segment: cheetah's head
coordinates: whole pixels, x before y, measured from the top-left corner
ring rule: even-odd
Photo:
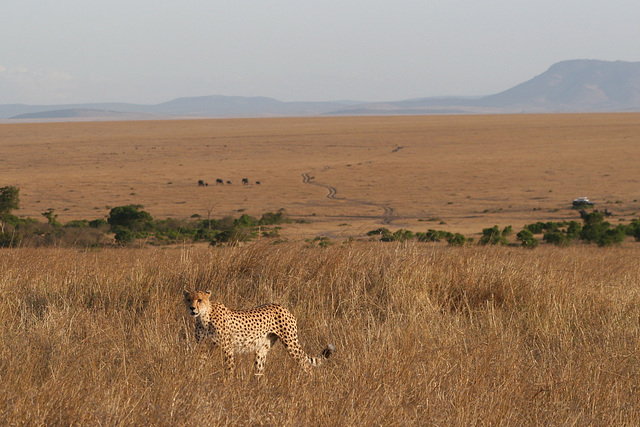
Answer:
[[[211,291],[201,292],[203,291],[191,291],[183,290],[186,308],[191,316],[196,317],[205,315],[210,311],[211,307],[210,299]]]

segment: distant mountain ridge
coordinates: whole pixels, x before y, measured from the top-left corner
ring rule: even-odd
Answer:
[[[41,111],[33,113],[26,113],[12,117],[11,119],[82,119],[87,119],[102,118],[106,120],[130,119],[133,117],[131,112],[124,112],[94,109],[87,109],[78,108],[74,109],[65,109],[45,111]],[[139,117],[143,118],[146,116],[141,114]]]
[[[604,112],[640,111],[640,62],[585,60],[570,60],[556,63],[543,73],[523,83],[499,93],[482,97],[454,97],[420,98],[400,101],[367,103],[355,101],[313,102],[285,102],[266,97],[214,96],[185,97],[154,105],[119,103],[103,103],[41,106],[16,104],[0,105],[0,119],[23,120],[109,120],[162,119],[184,117],[268,117],[338,115],[449,114],[504,113]]]
[[[543,73],[521,84],[497,94],[474,98],[447,97],[441,98],[424,98],[395,102],[361,105],[350,109],[362,114],[428,114],[521,113],[601,112],[623,112],[640,111],[640,62],[585,60],[571,60],[556,63]],[[340,113],[348,114],[348,108]]]
[[[71,104],[59,105],[32,105],[14,104],[0,105],[0,119],[18,120],[29,119],[35,120],[56,119],[66,118],[71,119],[86,120],[91,118],[109,120],[118,115],[115,119],[126,120],[128,115],[130,119],[152,119],[215,117],[275,117],[319,115],[331,111],[347,108],[359,102],[355,101],[315,102],[283,102],[272,98],[258,97],[223,96],[222,95],[178,98],[167,102],[153,105],[118,103]]]
[[[545,110],[560,111],[576,110],[587,111],[620,111],[640,109],[640,62],[581,60],[557,62],[544,73],[528,81],[501,93],[483,98],[483,104],[488,106],[540,108]]]

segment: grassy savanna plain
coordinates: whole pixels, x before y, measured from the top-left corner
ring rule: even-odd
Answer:
[[[297,241],[278,245],[258,241],[241,247],[184,247],[82,251],[60,248],[21,248],[2,251],[0,262],[0,424],[5,425],[639,425],[640,421],[640,300],[638,251],[629,247],[599,248],[593,245],[564,248],[545,246],[532,250],[510,247],[452,247],[424,244],[353,242],[318,249]],[[308,376],[297,367],[279,343],[270,351],[264,377],[254,378],[251,356],[239,357],[234,376],[225,376],[220,351],[195,346],[192,325],[181,299],[183,287],[212,289],[213,299],[243,309],[271,300],[289,307],[298,319],[301,341],[306,351],[317,354],[329,341],[338,348],[333,358]]]
[[[640,114],[590,114],[580,115],[439,116],[266,119],[0,124],[0,182],[20,188],[21,208],[15,214],[37,218],[48,208],[54,208],[59,221],[105,218],[111,207],[127,204],[139,204],[156,218],[188,218],[194,214],[217,217],[247,213],[256,216],[283,208],[293,217],[310,220],[311,224],[289,227],[284,233],[293,237],[323,235],[334,237],[359,236],[382,225],[421,231],[432,228],[471,235],[494,225],[511,225],[517,230],[529,222],[578,219],[577,211],[569,209],[572,199],[584,195],[616,214],[615,221],[626,220],[640,210],[638,166],[640,125]],[[197,187],[198,179],[210,184],[206,187]],[[241,185],[242,178],[248,178],[251,185]],[[226,185],[216,185],[216,179],[224,180]]]
[[[141,203],[155,218],[201,216],[255,214],[285,208],[292,217],[307,219],[310,223],[286,225],[282,233],[290,241],[274,245],[268,238],[239,246],[180,245],[164,247],[80,249],[62,248],[13,248],[0,250],[0,425],[640,425],[640,249],[632,242],[606,249],[581,243],[565,248],[546,245],[530,250],[517,247],[450,246],[415,242],[387,243],[345,239],[382,226],[423,231],[433,227],[472,235],[485,227],[578,218],[569,201],[584,194],[611,211],[614,225],[637,217],[640,114],[590,115],[385,117],[25,124],[0,124],[0,184],[20,187],[21,208],[15,214],[39,218],[42,211],[53,207],[61,220],[105,218],[111,206]],[[213,299],[234,308],[249,308],[269,301],[285,305],[298,319],[302,347],[315,355],[329,342],[338,348],[333,358],[307,377],[277,344],[269,355],[264,377],[252,378],[252,356],[239,357],[236,374],[225,376],[220,351],[194,345],[193,326],[182,303],[182,288],[212,289]],[[302,238],[329,234],[336,243],[325,248],[308,245]],[[232,185],[216,186],[215,178],[233,181]],[[246,176],[253,183],[244,187],[239,181]],[[197,187],[199,178],[210,186]]]

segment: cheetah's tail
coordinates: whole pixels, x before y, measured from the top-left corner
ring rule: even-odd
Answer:
[[[328,344],[326,348],[321,352],[320,357],[322,359],[328,359],[335,351],[336,350],[334,345],[332,344]]]
[[[307,358],[309,365],[314,366],[318,366],[320,365],[332,355],[335,351],[335,346],[331,344],[329,344],[326,348],[322,350],[322,351],[318,357],[307,357]]]

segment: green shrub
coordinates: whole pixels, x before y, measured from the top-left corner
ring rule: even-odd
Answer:
[[[69,228],[85,228],[89,227],[89,222],[86,220],[74,220],[66,223],[64,227]]]
[[[331,246],[334,242],[329,238],[325,236],[317,236],[312,239],[306,239],[306,242],[313,246],[326,247]]]
[[[568,226],[566,231],[568,239],[576,239],[580,237],[580,234],[582,230],[582,225],[576,221],[572,221],[567,224],[569,225]]]
[[[257,229],[250,227],[239,227],[226,230],[220,232],[214,236],[210,243],[213,246],[223,243],[234,243],[250,241],[257,236]]]
[[[483,229],[483,235],[478,242],[483,245],[492,244],[496,245],[499,244],[506,244],[508,243],[506,238],[500,230],[497,225],[491,228],[487,228]]]
[[[634,219],[627,227],[626,234],[634,237],[636,241],[640,241],[640,219]]]
[[[424,242],[438,242],[444,239],[448,240],[454,236],[454,234],[450,232],[438,230],[429,229],[426,233],[422,232],[416,233],[416,237],[419,241]]]
[[[9,222],[12,216],[11,212],[16,209],[19,209],[19,190],[17,187],[9,186],[4,187],[0,188],[0,232],[4,233],[5,229],[5,224]]]
[[[49,225],[56,227],[60,227],[62,225],[57,220],[58,215],[54,213],[54,209],[50,208],[44,212],[42,212],[42,216],[43,216],[48,219],[47,220]]]
[[[550,221],[548,222],[537,222],[533,224],[529,224],[524,226],[524,228],[530,231],[534,234],[541,234],[545,231],[550,232],[558,231],[560,227],[560,223]]]
[[[597,212],[593,212],[585,215],[583,220],[584,224],[580,234],[580,238],[587,241],[592,242],[596,242],[604,233],[608,229],[610,224],[604,220],[604,214]]]
[[[446,239],[449,245],[456,246],[461,246],[467,243],[468,239],[463,235],[459,233],[447,233],[449,234]]]
[[[541,222],[537,222],[537,223],[525,225],[525,229],[529,230],[532,234],[542,234],[544,230],[545,224]]]
[[[135,236],[133,232],[129,229],[124,227],[116,227],[115,231],[115,238],[116,242],[123,245],[131,243],[135,240]]]
[[[257,219],[248,215],[249,214],[243,214],[240,218],[236,219],[233,223],[234,227],[240,228],[241,227],[255,227],[259,225],[259,223]]]
[[[399,229],[390,236],[385,236],[380,240],[385,241],[398,241],[403,242],[407,240],[413,239],[415,236],[413,232],[409,230],[403,229]]]
[[[367,231],[367,236],[380,236],[380,240],[383,241],[391,241],[392,239],[392,234],[390,230],[386,228],[380,228],[378,229],[372,230],[368,232]]]
[[[415,238],[417,236],[412,231],[404,229],[400,229],[392,233],[389,229],[385,228],[380,228],[378,229],[369,231],[367,234],[369,236],[380,236],[380,241],[386,242],[395,241],[404,241]]]
[[[5,227],[5,232],[0,232],[0,247],[14,247],[19,245],[22,240],[22,235],[15,232],[15,230],[8,231]]]
[[[263,231],[262,232],[262,236],[268,238],[277,238],[281,237],[280,234],[280,229],[281,228],[277,227],[272,229],[267,229]]]
[[[274,225],[288,223],[293,222],[286,216],[285,211],[282,209],[276,213],[268,212],[262,215],[261,219],[259,221],[259,225]]]
[[[127,205],[112,208],[107,221],[111,228],[111,232],[116,232],[122,228],[125,228],[133,232],[150,231],[154,228],[153,218],[148,212],[140,210],[143,207],[140,205]]]
[[[550,232],[544,234],[543,240],[548,243],[560,246],[568,246],[570,242],[566,234],[560,231],[556,231]]]
[[[94,228],[102,228],[107,226],[108,224],[106,220],[102,219],[96,219],[88,222],[89,227]]]
[[[581,239],[586,241],[595,243],[601,246],[608,246],[614,244],[621,243],[626,236],[627,232],[625,225],[621,225],[612,229],[610,223],[604,221],[604,214],[600,212],[592,212],[584,216],[584,224],[581,231],[580,236]]]
[[[604,234],[596,241],[597,245],[603,247],[622,243],[626,237],[626,227],[623,225],[619,225],[619,226],[605,230]]]
[[[516,235],[516,236],[519,241],[521,241],[521,245],[524,247],[531,248],[535,248],[538,244],[538,240],[534,237],[532,232],[528,229],[526,228],[522,230]]]
[[[220,232],[219,230],[199,229],[194,233],[193,238],[196,241],[207,241],[212,242],[215,238]]]
[[[220,221],[213,219],[205,219],[207,220],[202,220],[199,224],[199,228],[211,230],[218,230],[222,229],[222,225]]]

